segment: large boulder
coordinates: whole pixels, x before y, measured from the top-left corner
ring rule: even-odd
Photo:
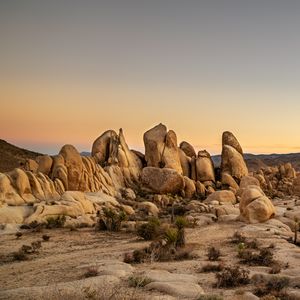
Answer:
[[[166,125],[160,124],[144,133],[145,154],[145,158],[147,162],[147,167],[161,167],[170,168],[176,170],[180,174],[182,174],[182,169],[177,144],[177,138],[175,132],[171,130],[167,131]]]
[[[174,194],[178,193],[184,189],[184,178],[179,173],[172,169],[166,168],[160,169],[162,168],[149,167],[145,167],[142,171],[141,179],[143,184],[151,190],[156,193],[161,194],[165,194],[170,193]]]
[[[185,154],[185,152],[181,149],[180,148],[178,149],[179,153],[180,161],[183,173],[183,176],[191,177],[191,158]]]
[[[189,178],[185,176],[184,177],[185,186],[184,189],[184,196],[187,198],[191,198],[195,195],[196,191],[196,186],[194,181]]]
[[[267,221],[275,215],[275,208],[271,201],[266,197],[261,188],[255,185],[251,185],[244,189],[241,198],[239,206],[240,210],[240,215],[241,219],[247,222],[252,223],[258,223]]]
[[[239,181],[244,176],[248,175],[248,169],[244,160],[243,156],[243,152],[241,147],[239,143],[233,134],[227,131],[223,133],[222,140],[222,155],[221,168],[221,172],[230,174],[235,180]]]
[[[197,157],[195,162],[196,168],[196,180],[201,182],[210,181],[215,181],[214,167],[210,154],[205,150],[198,152],[198,157]]]
[[[71,190],[77,191],[78,190],[83,190],[80,185],[81,178],[83,173],[83,166],[82,159],[79,153],[76,148],[72,145],[64,145],[60,151],[59,153],[64,159],[65,165],[67,170],[68,182],[68,189]]]
[[[104,166],[111,156],[113,151],[114,145],[113,147],[114,141],[118,140],[118,137],[116,132],[112,130],[107,130],[100,136],[95,140],[92,146],[92,151],[91,155],[96,159],[96,162],[102,166]]]
[[[236,198],[235,194],[231,191],[227,190],[220,190],[222,191],[217,191],[210,194],[204,202],[205,203],[213,203],[216,201],[220,203],[235,204],[236,202]]]
[[[53,161],[51,157],[48,155],[41,155],[43,156],[39,156],[36,158],[37,164],[38,162],[38,167],[37,172],[40,172],[44,174],[49,175],[51,170]]]
[[[183,141],[182,143],[181,141],[179,148],[180,146],[180,148],[188,157],[193,158],[191,157],[196,157],[196,153],[192,145],[185,141]]]

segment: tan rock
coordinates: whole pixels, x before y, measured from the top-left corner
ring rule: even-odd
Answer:
[[[242,195],[239,206],[242,219],[250,223],[258,223],[267,221],[275,215],[275,208],[272,203],[264,194],[258,186],[250,186],[245,189]]]
[[[70,145],[66,145],[61,148],[59,155],[60,154],[64,159],[66,168],[67,168],[68,181],[68,190],[76,190],[74,191],[81,190],[86,190],[81,187],[80,183],[83,172],[83,165],[81,157],[79,153],[74,146]]]
[[[191,157],[196,157],[196,153],[192,145],[185,141],[183,141],[182,143],[181,141],[179,148],[180,146],[180,148],[188,157],[193,158]]]
[[[189,157],[179,148],[178,150],[179,152],[180,161],[182,170],[183,172],[183,176],[189,177],[190,179],[191,175],[191,163],[190,165],[191,158]]]
[[[195,182],[189,178],[185,176],[183,177],[184,179],[185,185],[184,192],[184,196],[187,198],[191,198],[195,195],[196,191],[196,189]]]
[[[227,131],[223,133],[222,140],[222,152],[221,169],[222,173],[227,173],[231,175],[234,179],[240,180],[244,176],[248,175],[248,170],[245,162],[243,156],[243,152],[241,147],[239,143],[233,134]]]
[[[195,163],[196,165],[196,175],[197,181],[203,182],[208,181],[215,181],[214,166],[209,153],[205,150],[198,152],[198,156]]]
[[[37,172],[40,172],[44,174],[49,175],[51,171],[52,165],[53,162],[51,157],[48,155],[41,155],[43,156],[39,156],[36,158],[37,164],[38,162],[38,167]]]
[[[177,144],[177,138],[175,132],[171,130],[167,132],[166,125],[160,124],[144,133],[145,154],[145,158],[147,162],[147,167],[161,167],[170,168],[176,170],[180,174],[182,174],[182,170],[180,160]]]
[[[224,190],[220,190],[222,191],[217,191],[209,195],[205,201],[203,202],[206,203],[210,203],[214,201],[218,201],[220,203],[229,203],[234,204],[236,203],[236,199],[235,195],[232,191]]]
[[[240,188],[246,188],[252,185],[260,186],[260,183],[258,179],[254,177],[250,176],[246,176],[242,177],[242,178],[240,182]]]
[[[179,173],[172,169],[164,168],[163,169],[151,167],[147,167],[142,170],[142,174],[141,179],[143,184],[154,192],[160,194],[165,194],[170,193],[175,194],[180,192],[184,187],[184,181],[183,177]]]
[[[117,134],[114,130],[109,130],[105,132],[95,140],[92,146],[92,150],[91,154],[96,160],[96,162],[102,166],[104,166],[109,159],[112,153],[113,147],[113,141],[118,139]]]
[[[239,186],[231,175],[227,173],[222,173],[222,179],[221,177],[222,186],[225,187],[230,187],[234,189],[236,192],[239,188]]]

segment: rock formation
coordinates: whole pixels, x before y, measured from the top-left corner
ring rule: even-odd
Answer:
[[[30,159],[25,164],[23,169],[16,169],[7,173],[0,174],[0,223],[18,222],[28,224],[35,221],[44,223],[49,217],[66,216],[69,223],[80,222],[91,224],[95,223],[96,213],[106,207],[116,209],[122,209],[129,214],[133,214],[137,211],[145,211],[150,215],[158,215],[159,210],[154,203],[158,203],[159,208],[170,205],[169,194],[178,195],[187,199],[203,199],[209,205],[232,205],[221,211],[235,211],[238,207],[230,207],[240,200],[240,206],[241,218],[248,222],[262,222],[274,216],[274,207],[266,195],[296,192],[300,194],[300,181],[291,165],[287,164],[278,167],[268,168],[248,176],[248,171],[243,156],[242,148],[231,132],[224,132],[222,139],[222,151],[221,176],[216,177],[215,170],[210,154],[205,150],[199,151],[197,156],[193,147],[186,142],[182,142],[178,148],[176,134],[173,130],[168,131],[166,125],[160,124],[144,133],[145,154],[129,149],[121,128],[118,134],[112,130],[106,131],[95,140],[92,146],[91,156],[82,156],[73,145],[64,145],[57,156],[39,156],[34,160]],[[140,202],[140,193],[147,192],[151,195]],[[149,197],[153,199],[153,203],[149,202]]]
[[[176,170],[179,174],[183,173],[180,161],[179,151],[177,145],[177,138],[175,132],[171,130],[167,131],[166,125],[160,124],[147,131],[144,135],[145,153],[145,157],[148,167],[168,168]]]
[[[245,176],[249,173],[245,162],[243,156],[243,152],[241,147],[235,136],[230,132],[227,131],[223,133],[222,140],[222,153],[221,170],[222,174],[226,173],[230,175],[239,182],[243,176]]]

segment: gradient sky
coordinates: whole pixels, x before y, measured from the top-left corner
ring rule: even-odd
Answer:
[[[262,0],[179,0],[105,0],[69,0],[25,0],[0,0],[0,138],[24,147],[50,154],[57,153],[62,145],[68,143],[74,144],[79,150],[90,150],[93,140],[105,130],[123,128],[128,143],[132,148],[143,149],[142,135],[146,130],[161,122],[177,132],[178,142],[185,140],[193,144],[197,149],[204,148],[216,154],[221,151],[221,133],[228,129],[237,136],[245,152],[262,153],[300,152],[300,1]]]

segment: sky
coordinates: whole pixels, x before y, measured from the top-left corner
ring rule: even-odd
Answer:
[[[246,153],[277,153],[300,152],[300,1],[296,0],[150,0],[50,0],[0,0],[0,138],[20,146],[44,153],[56,154],[64,144],[73,144],[81,151],[90,151],[93,141],[106,130],[123,128],[127,142],[131,148],[143,150],[143,133],[160,122],[177,133],[178,143],[184,140],[189,142],[199,150],[206,149],[214,154],[221,153],[221,133],[226,130],[233,131]]]

